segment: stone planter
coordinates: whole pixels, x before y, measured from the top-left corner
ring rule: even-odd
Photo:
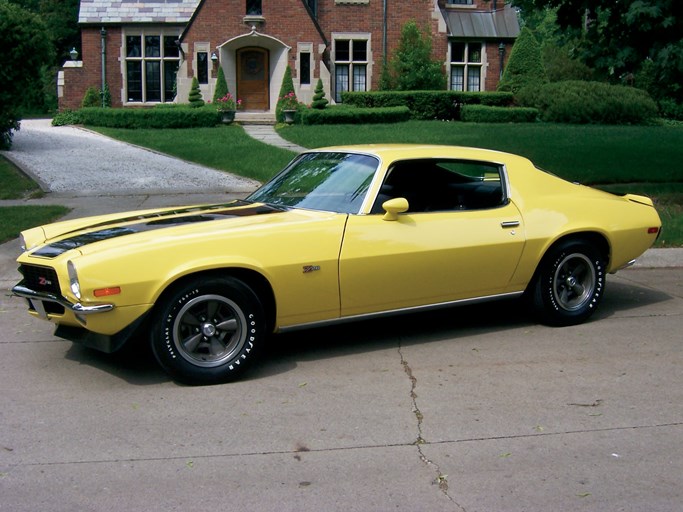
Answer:
[[[293,124],[294,122],[294,118],[297,110],[293,110],[287,109],[282,111],[284,116],[284,119],[287,124]]]
[[[230,124],[234,121],[235,117],[236,111],[221,111],[221,119],[222,123],[226,124]]]

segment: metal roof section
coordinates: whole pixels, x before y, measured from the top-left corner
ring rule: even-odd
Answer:
[[[115,1],[93,0],[80,0],[79,24],[142,23],[188,23],[200,0],[119,0]]]
[[[461,38],[486,39],[509,39],[518,37],[520,30],[519,23],[516,11],[508,5],[503,8],[492,12],[452,11],[445,12],[449,32],[449,36]]]

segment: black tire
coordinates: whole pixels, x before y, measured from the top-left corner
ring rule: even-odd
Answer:
[[[154,312],[151,339],[151,345],[156,358],[165,371],[175,380],[189,384],[217,384],[237,379],[250,367],[257,357],[266,335],[266,323],[262,305],[253,291],[241,281],[230,277],[202,277],[178,287],[161,299]]]
[[[604,293],[606,281],[605,269],[606,263],[605,256],[595,247],[585,241],[564,241],[550,249],[539,266],[531,290],[531,299],[533,307],[542,322],[554,326],[565,326],[578,324],[587,320],[596,310]]]

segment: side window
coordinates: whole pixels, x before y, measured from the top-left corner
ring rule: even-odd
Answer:
[[[381,206],[386,200],[398,197],[407,198],[409,205],[409,212],[419,212],[486,209],[493,208],[506,204],[506,197],[502,166],[494,163],[468,160],[455,160],[423,159],[397,162],[390,170],[372,208],[372,213],[379,213],[383,211]]]

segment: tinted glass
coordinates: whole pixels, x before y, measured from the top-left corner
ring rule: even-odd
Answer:
[[[379,163],[377,159],[371,156],[338,152],[321,152],[301,155],[281,173],[250,196],[248,200],[286,206],[342,213],[358,213]]]

